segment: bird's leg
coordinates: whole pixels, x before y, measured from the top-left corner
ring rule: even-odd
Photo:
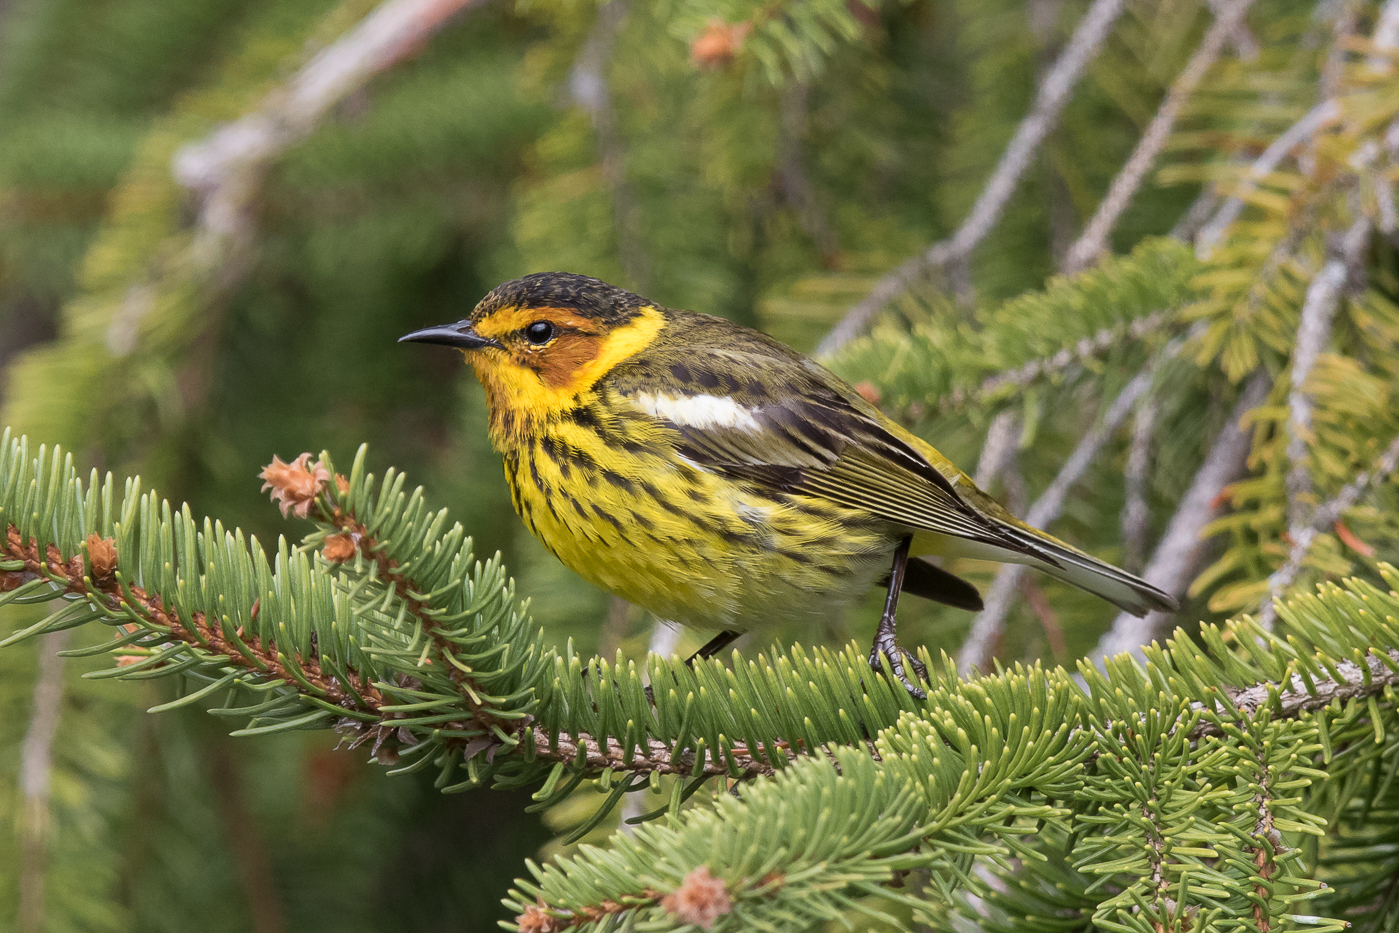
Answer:
[[[717,654],[739,637],[740,633],[732,630],[726,630],[721,632],[695,652],[686,662],[687,666],[692,666],[696,660],[709,659]]]
[[[740,633],[732,630],[726,630],[721,632],[700,648],[685,662],[687,666],[693,668],[694,663],[697,659],[701,660],[710,658],[721,651],[739,637]],[[644,690],[649,702],[654,706],[654,694],[651,686],[647,685]]]
[[[928,678],[926,667],[915,657],[900,647],[896,640],[896,611],[908,561],[912,537],[907,535],[899,544],[895,551],[893,564],[889,577],[885,606],[877,628],[869,660],[870,667],[876,671],[882,671],[880,659],[881,654],[889,660],[892,672],[903,684],[911,695],[918,699],[926,699],[925,691],[909,680],[904,668],[905,659],[919,678],[926,682]]]

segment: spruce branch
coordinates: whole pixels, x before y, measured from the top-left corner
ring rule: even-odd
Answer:
[[[316,469],[326,474],[313,500],[319,512],[318,518],[341,533],[326,538],[322,556],[332,563],[346,563],[356,554],[373,567],[378,578],[398,596],[406,610],[431,640],[433,660],[446,668],[473,720],[485,731],[502,724],[481,697],[486,691],[471,678],[471,665],[457,656],[456,648],[436,617],[440,615],[420,593],[421,583],[406,573],[399,562],[387,554],[385,546],[357,514],[329,495],[329,471],[318,464]],[[333,478],[338,491],[348,491],[348,480],[338,474]],[[309,461],[310,453],[304,453],[297,459],[301,462]]]
[[[190,646],[198,659],[235,667],[321,700],[328,706],[359,714],[355,719],[338,719],[337,726],[363,738],[376,738],[376,745],[398,730],[390,698],[357,671],[346,668],[350,676],[345,684],[323,670],[315,656],[292,657],[272,642],[228,637],[196,610],[186,617],[140,586],[128,584],[120,573],[95,580],[85,568],[81,554],[65,561],[52,543],[42,556],[34,539],[24,542],[14,525],[7,527],[7,545],[0,555],[17,567],[0,571],[0,594],[40,581],[87,600],[112,618],[128,619],[146,627],[154,636],[135,643],[144,660],[157,659],[157,664],[180,653],[167,648],[171,640]],[[713,759],[696,769],[695,754],[677,754],[675,748],[655,739],[631,748],[611,736],[602,741],[586,733],[553,737],[530,730],[526,719],[518,731],[530,733],[534,756],[543,761],[574,763],[594,772],[608,769],[638,773],[747,777],[773,773],[774,766],[739,744],[727,750],[730,763]],[[473,711],[485,728],[495,723],[488,710]],[[100,548],[105,542],[88,541],[88,549]],[[464,694],[470,685],[463,679]]]
[[[355,719],[392,729],[408,769],[436,763],[448,788],[452,766],[513,786],[545,779],[537,799],[555,800],[592,772],[620,799],[653,772],[681,775],[670,811],[706,776],[751,777],[742,802],[728,796],[665,827],[649,824],[609,852],[585,849],[597,870],[550,867],[514,897],[524,923],[584,925],[590,910],[615,923],[639,914],[667,929],[708,917],[717,929],[790,921],[798,904],[809,922],[834,916],[858,896],[908,904],[888,883],[899,872],[924,867],[949,886],[966,873],[948,851],[1029,853],[1038,820],[1062,832],[1086,790],[1085,762],[1125,761],[1142,735],[1171,743],[1168,752],[1213,761],[1246,716],[1274,721],[1381,695],[1399,679],[1399,635],[1388,620],[1399,611],[1399,598],[1356,580],[1283,607],[1299,640],[1280,640],[1249,620],[1201,630],[1202,649],[1179,633],[1164,647],[1145,648],[1146,669],[1117,658],[1104,675],[1084,663],[1082,689],[1064,670],[1018,669],[964,682],[946,656],[923,704],[868,670],[860,648],[688,668],[648,659],[658,705],[647,706],[636,667],[546,655],[524,621],[508,621],[510,591],[493,571],[466,574],[470,547],[393,474],[376,486],[359,457],[342,485],[327,457],[292,461],[306,478],[281,476],[294,500],[315,489],[306,517],[321,526],[298,552],[281,546],[275,571],[258,567],[238,538],[138,492],[133,480],[120,502],[110,482],[83,487],[65,459],[25,458],[23,445],[11,442],[0,462],[0,518],[8,532],[0,564],[0,601],[67,595],[81,599],[34,630],[54,631],[100,618],[121,626],[113,647],[140,660],[114,669],[125,677],[199,673],[208,686],[188,696],[196,700],[235,681],[272,696],[259,706],[275,728],[301,728]],[[517,706],[491,705],[514,716],[517,732],[472,748],[482,731],[461,723],[471,715],[433,663],[433,641],[403,607],[410,598],[456,647],[466,642],[453,618],[488,636],[470,652],[477,687],[505,693],[485,680],[492,669],[513,671]],[[1254,838],[1215,840],[1210,857],[1253,859]],[[330,539],[351,538],[354,562],[311,560]],[[1220,871],[1215,883],[1255,891],[1252,868],[1246,877]],[[317,703],[339,686],[351,704]],[[1299,731],[1287,754],[1310,741]],[[774,877],[772,855],[788,860]]]
[[[1148,498],[1151,473],[1152,447],[1155,435],[1158,405],[1155,399],[1148,397],[1142,400],[1135,411],[1131,441],[1124,469],[1124,483],[1125,499],[1121,516],[1122,536],[1125,568],[1134,572],[1140,569],[1145,559],[1151,517]]]
[[[842,3],[809,3],[792,0],[773,0],[749,6],[737,21],[727,21],[737,12],[732,4],[693,4],[676,22],[678,31],[689,35],[689,64],[701,69],[726,69],[741,58],[772,86],[780,89],[792,82],[808,82],[821,73],[827,59],[841,43],[853,43],[866,35],[875,9],[867,6],[851,7]]]
[[[95,576],[98,559],[93,559],[94,569],[89,572],[81,553],[64,560],[57,546],[51,543],[41,552],[36,538],[24,538],[16,525],[8,525],[2,556],[19,567],[0,573],[0,592],[18,589],[32,583],[46,582],[64,593],[84,598],[112,618],[128,619],[149,628],[156,637],[137,643],[148,659],[180,654],[167,648],[175,642],[191,647],[193,656],[209,658],[302,689],[338,707],[363,713],[377,713],[378,707],[386,705],[383,696],[373,685],[362,682],[353,688],[323,671],[316,657],[295,657],[278,650],[276,643],[230,636],[211,623],[203,612],[180,613],[167,606],[161,597],[129,582],[114,567],[119,556],[109,539],[88,538],[84,545],[90,556],[94,551],[111,552],[114,570],[107,576]]]
[[[1041,384],[1065,385],[1099,371],[1105,358],[1117,357],[1122,365],[1135,366],[1146,348],[1179,332],[1186,308],[1199,297],[1193,284],[1199,268],[1191,250],[1180,242],[1161,238],[1142,242],[1128,255],[1115,257],[1084,274],[1051,278],[1044,291],[1025,294],[977,313],[974,329],[941,318],[916,323],[911,330],[890,324],[846,346],[831,365],[854,383],[869,382],[880,394],[886,406],[907,411],[911,417],[957,413],[972,408],[998,410],[1026,388]]]
[[[955,235],[928,248],[921,256],[911,258],[880,279],[871,291],[823,339],[816,349],[817,356],[830,356],[863,332],[884,308],[933,271],[964,262],[996,225],[1040,146],[1053,130],[1078,83],[1125,6],[1124,0],[1094,0],[1066,47],[1044,77],[1031,110],[1022,120],[991,176]]]
[[[1292,151],[1307,143],[1319,132],[1339,119],[1341,110],[1338,102],[1332,99],[1317,104],[1305,115],[1281,134],[1249,165],[1241,179],[1236,183],[1234,192],[1223,202],[1195,236],[1197,254],[1201,260],[1209,259],[1218,243],[1246,205],[1246,198]]]
[[[314,492],[306,515],[329,527],[306,541],[311,547],[321,543],[323,556],[334,546],[334,563],[347,564],[356,554],[372,568],[372,574],[398,596],[406,610],[431,641],[433,660],[447,672],[474,724],[483,732],[495,732],[499,740],[507,728],[515,739],[523,738],[534,717],[502,718],[488,704],[489,691],[472,677],[472,665],[459,655],[459,649],[438,619],[443,615],[424,594],[433,588],[407,571],[372,530],[373,520],[359,513],[351,503],[349,478],[331,473],[319,462],[312,467],[309,452],[292,461],[301,465],[301,476],[312,477]],[[597,772],[608,769],[636,774],[694,774],[695,757],[675,754],[675,749],[653,739],[641,752],[609,737],[603,739],[579,732],[571,740],[533,733],[534,754],[539,760],[580,763]],[[702,773],[712,776],[733,774],[745,777],[773,773],[773,764],[761,760],[742,745],[731,748],[733,766],[713,761]],[[309,486],[294,470],[277,472],[272,497],[283,498],[288,490],[305,492]],[[503,742],[474,740],[464,746],[469,756],[500,747]],[[375,726],[345,722],[342,728],[359,731],[361,736],[377,735],[392,719]],[[339,550],[343,542],[349,542],[349,554]],[[439,524],[446,513],[439,513]]]
[[[1032,360],[1016,368],[985,377],[974,390],[955,390],[939,403],[939,411],[951,411],[984,405],[1009,391],[1023,390],[1038,382],[1062,375],[1075,366],[1083,366],[1099,358],[1107,352],[1126,343],[1137,342],[1162,331],[1178,317],[1178,313],[1173,309],[1157,311],[1127,323],[1103,328],[1048,357]]]
[[[1226,43],[1238,30],[1254,0],[1227,0],[1195,52],[1171,86],[1164,100],[1126,163],[1113,180],[1108,191],[1079,239],[1070,247],[1065,263],[1068,272],[1081,271],[1095,262],[1107,249],[1109,235],[1141,185],[1168,139],[1182,109],[1217,60]]]
[[[1184,597],[1195,573],[1203,543],[1201,537],[1203,530],[1222,510],[1221,493],[1245,471],[1252,432],[1242,426],[1243,419],[1266,399],[1271,383],[1266,373],[1260,371],[1251,377],[1176,510],[1143,573],[1145,579],[1177,598]],[[1138,652],[1160,629],[1169,616],[1154,612],[1141,619],[1126,613],[1119,614],[1090,655],[1095,664],[1124,652]]]
[[[872,673],[857,646],[811,654],[799,649],[769,659],[762,654],[731,669],[716,660],[689,666],[652,656],[640,667],[545,650],[541,631],[519,608],[498,564],[476,565],[463,529],[426,508],[420,491],[404,493],[402,476],[391,470],[380,483],[364,471],[362,449],[347,477],[338,479],[328,457],[299,457],[263,472],[289,515],[302,511],[318,526],[297,551],[281,541],[274,571],[257,545],[156,499],[128,481],[125,499],[116,496],[111,479],[83,487],[66,458],[28,457],[25,443],[7,439],[0,446],[0,521],[9,534],[0,553],[0,602],[68,598],[76,603],[60,615],[12,636],[9,641],[96,620],[118,627],[118,664],[103,677],[186,677],[199,686],[167,707],[226,692],[229,715],[252,718],[241,734],[332,726],[359,744],[372,741],[376,758],[410,770],[436,765],[444,789],[497,781],[516,785],[551,773],[546,797],[568,793],[585,774],[621,775],[601,815],[649,775],[681,775],[688,796],[709,776],[745,779],[773,773],[801,756],[827,757],[834,746],[859,745],[915,705],[902,686]],[[234,688],[264,697],[250,706],[233,706]],[[464,766],[466,781],[451,779]]]
[[[1304,789],[1326,775],[1311,766],[1320,722],[1330,721],[1334,740],[1370,727],[1356,717],[1399,683],[1399,633],[1392,622],[1399,598],[1358,580],[1299,598],[1285,610],[1302,641],[1279,639],[1247,619],[1203,627],[1198,643],[1178,629],[1167,643],[1146,648],[1143,664],[1117,657],[1105,672],[1081,661],[1082,691],[1064,669],[1020,668],[960,681],[946,658],[930,687],[930,703],[877,735],[878,760],[844,748],[829,762],[810,758],[707,809],[688,811],[666,826],[650,825],[612,846],[538,868],[511,893],[521,930],[581,927],[605,908],[610,921],[675,931],[686,920],[663,912],[662,901],[697,870],[724,882],[726,912],[715,917],[715,931],[814,922],[839,916],[856,896],[926,911],[930,905],[910,900],[892,885],[908,870],[930,871],[937,890],[948,891],[983,877],[973,858],[1008,867],[1012,855],[1026,872],[1043,861],[1041,845],[1071,837],[1075,869],[1100,877],[1095,923],[1111,925],[1139,915],[1150,927],[1186,912],[1206,928],[1243,928],[1262,896],[1268,922],[1322,886],[1296,874],[1295,861],[1273,838],[1282,819],[1292,832],[1322,832],[1301,807]],[[1024,889],[1014,883],[980,888],[998,901]],[[782,859],[782,885],[762,883],[773,858]],[[1387,565],[1380,569],[1392,587],[1399,575]],[[1328,930],[1343,930],[1343,923],[1314,919]],[[1183,871],[1197,875],[1190,885],[1177,884]]]
[[[1268,578],[1268,595],[1259,611],[1259,624],[1270,631],[1276,617],[1278,603],[1284,591],[1293,585],[1311,548],[1319,534],[1336,525],[1368,489],[1388,478],[1399,466],[1399,438],[1395,438],[1370,468],[1360,473],[1334,496],[1315,509],[1307,522],[1289,529],[1290,548],[1286,562]]]
[[[667,658],[675,654],[679,648],[682,635],[681,630],[678,626],[657,619],[653,622],[647,645],[647,654]],[[647,811],[644,800],[637,793],[625,797],[621,805],[619,831],[629,834],[634,832],[635,825],[643,821]],[[654,684],[646,684],[654,690]]]

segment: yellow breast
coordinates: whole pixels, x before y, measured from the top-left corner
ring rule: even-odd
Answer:
[[[863,594],[886,567],[893,540],[886,530],[870,526],[867,519],[817,498],[769,493],[691,464],[676,453],[672,434],[644,416],[627,414],[621,404],[589,394],[581,405],[537,426],[533,436],[505,451],[505,470],[518,511],[528,528],[569,568],[596,585],[671,621],[697,627],[745,630],[763,622],[829,617]]]

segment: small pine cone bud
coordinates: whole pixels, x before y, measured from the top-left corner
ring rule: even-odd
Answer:
[[[329,470],[321,463],[310,464],[310,453],[303,453],[290,463],[284,463],[277,456],[258,476],[265,481],[261,491],[272,490],[272,500],[277,501],[284,517],[294,512],[298,518],[307,518],[312,502],[324,489],[331,478]]]
[[[558,933],[568,928],[569,924],[564,920],[553,916],[545,912],[545,905],[541,898],[538,904],[527,907],[524,913],[517,915],[516,920],[520,933]]]
[[[724,66],[733,61],[752,28],[750,23],[742,22],[735,24],[728,24],[718,19],[712,19],[703,32],[691,42],[690,55],[692,63],[698,67],[715,68]]]
[[[349,561],[355,556],[357,549],[353,538],[347,534],[341,534],[328,537],[325,541],[321,556],[328,562],[337,563]]]
[[[108,538],[101,538],[95,534],[87,536],[86,543],[89,562],[88,569],[91,578],[96,582],[110,580],[117,568],[117,556],[114,539]]]
[[[733,905],[723,880],[712,877],[707,866],[701,865],[687,875],[677,890],[663,899],[660,906],[684,923],[691,924],[706,930],[711,929],[720,917],[730,912]]]

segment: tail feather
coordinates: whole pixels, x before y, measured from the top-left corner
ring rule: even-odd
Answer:
[[[972,584],[934,564],[920,558],[913,558],[907,563],[902,592],[947,605],[975,612],[981,611],[984,607],[980,594]],[[889,580],[887,576],[877,584],[882,587],[887,587]]]
[[[1179,608],[1178,600],[1139,577],[1067,545],[1047,535],[1034,535],[1013,526],[1007,526],[1013,537],[1044,555],[1049,560],[1030,558],[1026,562],[1051,576],[1099,596],[1134,616],[1143,616],[1152,611],[1173,612]]]
[[[1143,616],[1152,611],[1173,612],[1179,608],[1178,600],[1139,577],[1076,549],[1045,533],[997,521],[1005,536],[1025,550],[1015,550],[963,539],[945,538],[944,554],[1027,565],[1100,597],[1133,615]]]

